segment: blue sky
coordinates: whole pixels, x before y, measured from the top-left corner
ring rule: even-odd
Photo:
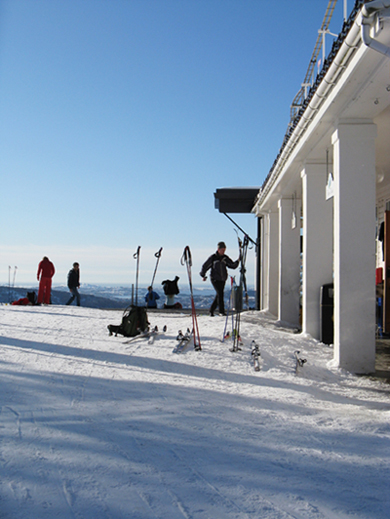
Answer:
[[[227,242],[229,256],[237,257],[237,238],[232,224],[213,207],[216,188],[261,185],[279,150],[289,121],[290,105],[303,80],[329,0],[271,1],[257,0],[0,0],[0,169],[1,173],[0,236],[0,284],[7,284],[9,267],[18,266],[16,284],[34,282],[37,265],[43,255],[48,255],[58,269],[53,284],[63,284],[73,261],[79,261],[84,283],[133,283],[135,268],[133,253],[141,246],[140,283],[149,283],[154,266],[154,252],[164,247],[157,281],[176,275],[187,278],[179,259],[186,244],[191,247],[194,264],[194,282],[198,283],[201,263],[213,252],[219,239]],[[255,239],[257,223],[253,215],[231,215]],[[339,0],[330,26],[333,33],[341,30],[343,1]],[[254,282],[254,250],[248,252],[248,280]],[[333,38],[327,37],[328,51]],[[349,0],[348,13],[354,4]]]

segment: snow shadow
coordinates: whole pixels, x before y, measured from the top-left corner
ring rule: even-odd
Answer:
[[[7,368],[1,371],[0,386],[3,402],[0,411],[0,447],[3,462],[0,466],[0,495],[3,515],[14,518],[45,519],[49,517],[120,518],[198,518],[295,517],[314,518],[355,516],[382,519],[387,518],[389,465],[379,467],[371,460],[380,460],[389,450],[389,437],[374,436],[371,431],[346,430],[314,407],[298,405],[294,400],[278,402],[269,396],[265,387],[257,395],[225,394],[221,388],[212,390],[199,387],[188,387],[184,381],[175,385],[156,381],[124,380],[46,372],[32,373],[26,364],[23,370]],[[203,376],[214,375],[214,370],[202,370]]]
[[[12,346],[35,353],[39,352],[52,356],[61,356],[84,359],[88,362],[92,361],[112,364],[117,367],[129,368],[133,367],[153,370],[157,373],[165,373],[211,380],[229,382],[236,384],[248,384],[256,387],[275,388],[307,394],[317,399],[338,404],[342,401],[347,404],[362,406],[369,409],[390,410],[390,403],[377,402],[364,400],[351,396],[342,397],[322,388],[304,385],[287,381],[276,380],[253,375],[246,375],[219,370],[215,368],[207,368],[184,363],[142,356],[134,356],[130,354],[105,351],[99,351],[95,349],[81,348],[66,345],[52,344],[12,338],[2,336],[0,340],[0,344]],[[123,343],[117,345],[123,348]]]

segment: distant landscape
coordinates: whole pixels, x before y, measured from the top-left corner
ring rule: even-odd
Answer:
[[[132,287],[129,285],[118,286],[85,284],[80,288],[81,300],[81,306],[92,308],[109,309],[123,309],[132,303]],[[18,287],[0,286],[0,304],[8,304],[26,296],[27,291],[35,291],[38,295],[38,284],[32,286]],[[214,297],[214,291],[208,283],[205,287],[194,287],[194,299],[196,308],[201,309],[208,309]],[[64,305],[68,300],[70,295],[66,286],[54,286],[51,293],[52,297],[52,304],[57,305]],[[180,288],[180,293],[175,297],[175,301],[180,302],[184,309],[189,309],[191,305],[189,289],[186,286],[185,290]],[[139,287],[138,296],[138,305],[143,306],[147,287]],[[157,305],[160,309],[164,306],[165,298],[162,287],[156,286],[155,290],[161,295]],[[253,289],[249,289],[248,294],[249,308],[255,308],[255,293]],[[225,294],[226,306],[228,303],[230,292],[230,287],[226,287]]]

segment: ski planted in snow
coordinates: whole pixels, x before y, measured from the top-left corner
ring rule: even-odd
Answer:
[[[300,367],[301,368],[307,361],[307,359],[302,358],[299,356],[300,352],[299,350],[296,350],[294,353],[296,360],[296,366],[295,371],[297,375],[298,372]]]
[[[239,248],[240,258],[240,274],[239,293],[238,297],[241,298],[244,290],[245,292],[246,303],[248,303],[247,287],[246,282],[246,261],[247,253],[249,242],[249,238],[246,234],[243,241],[238,237]],[[240,329],[242,306],[242,300],[239,300],[236,310],[235,322],[233,334],[233,346],[230,351],[235,352],[240,350],[239,345],[241,340],[240,335]]]
[[[242,340],[240,334],[239,336],[239,331],[235,328],[234,328],[231,336],[233,341],[233,345],[232,348],[228,349],[232,352],[242,351],[241,350],[243,349],[240,347],[242,344]]]
[[[225,324],[223,334],[221,341],[222,343],[226,340],[231,338],[233,333],[234,325],[233,307],[234,305],[234,296],[236,284],[235,283],[235,278],[231,276],[231,287],[228,306],[226,314]],[[232,332],[231,332],[227,329],[229,317],[231,317],[232,323],[232,329],[231,327]]]
[[[176,338],[178,342],[178,343],[173,350],[173,353],[182,353],[187,349],[190,344],[192,337],[193,333],[188,327],[185,335],[180,329]]]
[[[260,371],[260,360],[261,356],[259,347],[255,340],[252,341],[252,346],[251,353],[253,361],[255,371]]]
[[[191,269],[192,265],[192,259],[191,252],[189,246],[186,246],[181,259],[181,263],[183,266],[186,265],[189,283],[191,299],[192,321],[192,335],[194,347],[195,351],[199,351],[202,349],[201,346],[199,330],[194,300],[193,294],[192,277]]]

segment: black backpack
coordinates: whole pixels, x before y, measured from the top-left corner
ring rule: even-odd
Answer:
[[[139,334],[148,330],[149,326],[146,309],[145,307],[131,306],[130,309],[126,309],[124,314],[120,325],[109,325],[108,328],[110,335],[114,333],[115,335],[120,334],[126,337],[133,337]]]
[[[26,296],[31,304],[34,305],[37,303],[37,297],[35,291],[30,291],[32,292],[27,292]]]
[[[166,280],[162,282],[163,288],[165,295],[176,295],[180,293],[177,282],[180,278],[177,275],[174,280]]]

